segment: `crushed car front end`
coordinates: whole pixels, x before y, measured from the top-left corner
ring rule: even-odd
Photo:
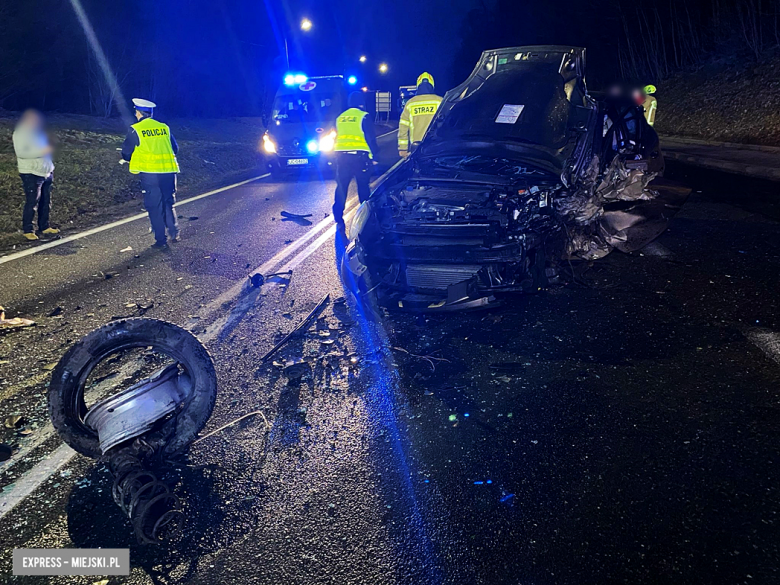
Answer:
[[[361,205],[353,222],[342,271],[346,283],[361,300],[394,308],[419,311],[448,311],[481,308],[496,304],[506,294],[535,292],[557,282],[561,265],[572,259],[597,259],[615,248],[626,250],[656,236],[665,226],[664,206],[654,201],[658,194],[649,185],[663,167],[656,135],[641,124],[641,110],[609,102],[599,103],[588,95],[584,78],[584,49],[568,47],[520,47],[485,52],[468,80],[448,93],[419,150],[384,177],[368,201]],[[652,218],[637,210],[652,201]],[[632,236],[635,227],[641,227],[641,237]],[[607,120],[607,110],[616,121]]]

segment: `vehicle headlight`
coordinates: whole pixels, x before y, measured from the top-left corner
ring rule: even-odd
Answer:
[[[324,136],[320,138],[319,143],[319,150],[322,152],[329,152],[333,151],[335,144],[335,140],[337,135],[335,130],[332,130],[331,132]]]
[[[309,154],[315,154],[320,150],[319,145],[317,141],[315,140],[311,140],[306,143],[306,149]]]
[[[371,213],[371,209],[369,201],[364,201],[358,208],[351,222],[348,234],[349,240],[354,240],[361,232],[369,220]]]
[[[263,148],[265,152],[271,154],[276,153],[276,145],[268,135],[264,133],[263,138]]]

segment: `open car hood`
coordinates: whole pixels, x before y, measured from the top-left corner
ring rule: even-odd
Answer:
[[[585,82],[585,49],[565,46],[525,46],[485,51],[468,79],[446,94],[419,150],[420,157],[437,156],[459,152],[466,154],[491,152],[535,164],[558,175],[563,173],[578,142],[584,139],[597,106],[587,93]]]

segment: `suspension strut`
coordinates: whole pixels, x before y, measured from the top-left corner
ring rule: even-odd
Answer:
[[[108,467],[114,478],[112,493],[113,499],[123,512],[130,520],[139,542],[146,544],[159,544],[163,541],[175,538],[181,533],[184,517],[181,500],[171,492],[170,488],[157,477],[129,447],[109,454]]]

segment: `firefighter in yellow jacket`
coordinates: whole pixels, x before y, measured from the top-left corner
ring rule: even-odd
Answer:
[[[167,247],[166,227],[172,241],[176,242],[179,238],[179,227],[173,207],[175,202],[176,178],[179,168],[177,160],[178,146],[168,126],[154,119],[153,112],[156,104],[148,100],[136,98],[133,101],[137,123],[133,124],[127,133],[122,149],[122,162],[128,161],[130,173],[139,175],[144,196],[144,206],[148,213],[152,229],[156,242],[155,247]]]
[[[398,137],[398,152],[403,157],[408,156],[422,140],[433,118],[441,103],[442,98],[434,93],[434,85],[433,78],[429,73],[425,72],[418,77],[416,95],[407,101],[400,119]]]
[[[646,85],[642,91],[644,99],[642,104],[644,108],[644,115],[646,120],[650,126],[654,125],[657,109],[657,100],[654,96],[657,90],[654,85]]]

